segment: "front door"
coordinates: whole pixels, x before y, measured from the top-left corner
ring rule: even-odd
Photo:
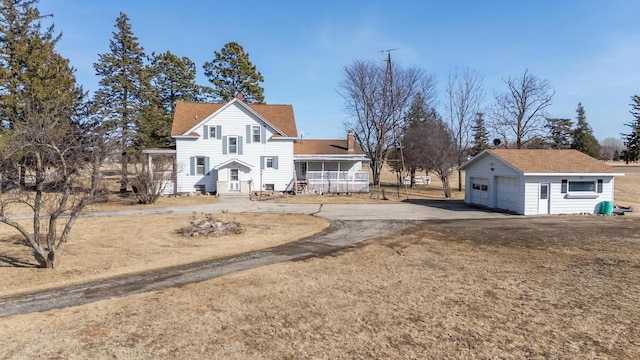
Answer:
[[[539,186],[539,205],[538,214],[543,215],[549,214],[550,212],[550,199],[549,201],[550,194],[549,190],[551,185],[546,183],[542,184],[542,182]]]
[[[239,174],[239,169],[230,169],[229,178],[229,191],[239,191],[240,189]]]

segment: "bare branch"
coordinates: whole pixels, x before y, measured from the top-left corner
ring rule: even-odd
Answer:
[[[546,110],[551,104],[555,91],[548,81],[539,78],[526,71],[521,77],[510,77],[503,81],[507,86],[507,92],[494,94],[495,102],[490,111],[494,131],[503,139],[506,145],[512,142],[516,148],[520,148],[535,139],[542,137],[544,133]]]

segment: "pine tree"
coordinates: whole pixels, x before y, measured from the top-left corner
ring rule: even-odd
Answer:
[[[633,108],[629,111],[635,119],[625,125],[631,128],[631,132],[627,134],[621,134],[625,140],[624,144],[627,148],[624,152],[624,158],[625,162],[637,162],[640,158],[640,96],[636,95],[631,97],[633,103],[629,105]]]
[[[0,176],[11,191],[4,192],[0,198],[0,221],[18,231],[42,267],[55,267],[67,241],[72,228],[81,212],[95,197],[98,185],[101,154],[108,152],[99,143],[108,143],[98,136],[91,136],[89,125],[78,121],[84,95],[82,89],[77,86],[73,67],[54,49],[60,36],[55,34],[53,24],[44,30],[40,22],[49,16],[41,16],[36,1],[3,0],[0,12],[0,113],[3,130],[0,142]],[[30,226],[12,220],[11,207],[15,204],[21,204],[32,213]],[[25,184],[24,177],[25,170],[31,174],[29,184]]]
[[[201,101],[203,89],[195,83],[196,68],[194,63],[187,57],[179,57],[168,51],[158,54],[153,53],[150,63],[147,68],[150,84],[150,88],[145,97],[145,102],[141,110],[136,141],[136,148],[167,147],[174,144],[170,134],[172,119],[177,101]]]
[[[547,137],[550,143],[550,147],[553,149],[570,149],[573,144],[573,123],[570,119],[554,118],[546,118],[547,123],[545,126],[549,131],[549,136]]]
[[[473,140],[473,144],[472,151],[471,155],[474,156],[478,154],[489,147],[489,138],[484,119],[484,114],[481,112],[477,112],[475,122],[472,128]]]
[[[239,93],[243,95],[245,103],[264,103],[264,90],[259,84],[265,81],[263,77],[249,59],[249,53],[245,52],[242,46],[235,42],[229,42],[222,48],[220,52],[214,52],[215,59],[210,62],[206,62],[203,66],[206,75],[214,86],[213,93],[217,101],[226,101],[231,99]]]
[[[38,0],[2,0],[2,7],[0,11],[0,120],[4,127],[12,128],[15,123],[23,120],[26,103],[34,109],[45,110],[53,104],[58,108],[68,109],[67,117],[72,118],[72,112],[83,97],[82,89],[76,85],[75,77],[67,59],[65,59],[54,50],[60,36],[55,34],[54,26],[52,25],[43,30],[41,21],[49,16],[41,15],[37,7]]]
[[[196,77],[196,65],[187,57],[179,57],[169,51],[159,54],[153,53],[149,68],[151,84],[152,88],[159,92],[163,110],[172,115],[177,101],[200,101],[202,97],[202,87],[198,86],[195,81]]]
[[[601,147],[598,141],[595,137],[591,128],[586,119],[584,108],[580,102],[576,110],[577,114],[577,121],[575,130],[573,132],[574,137],[573,148],[588,155],[598,159],[600,158],[600,153]]]
[[[113,130],[120,138],[121,162],[121,192],[126,192],[127,185],[128,151],[129,147],[133,145],[141,114],[142,106],[149,103],[150,89],[148,78],[145,69],[144,61],[146,57],[144,50],[139,44],[132,31],[129,19],[125,13],[120,13],[116,21],[114,36],[109,46],[111,52],[99,55],[99,61],[93,64],[97,75],[101,77],[98,90],[95,95],[95,103],[100,113],[105,118],[105,125]]]
[[[617,149],[615,149],[613,155],[612,160],[615,161],[620,161],[621,156],[619,150]]]

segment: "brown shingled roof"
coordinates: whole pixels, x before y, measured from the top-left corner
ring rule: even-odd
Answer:
[[[203,120],[208,116],[222,108],[226,104],[218,103],[177,102],[171,132],[171,136],[180,136]],[[283,133],[282,136],[293,137],[297,137],[297,132],[292,105],[251,104],[245,104],[255,112]]]
[[[294,143],[294,154],[297,155],[363,155],[364,151],[356,142],[353,153],[347,150],[347,140],[312,140],[306,139],[302,141],[298,141]]]
[[[495,149],[489,151],[514,167],[525,173],[617,173],[617,171],[610,166],[583,153],[576,150],[550,150],[528,149]]]

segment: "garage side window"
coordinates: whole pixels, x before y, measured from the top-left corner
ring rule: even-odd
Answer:
[[[568,191],[571,192],[596,192],[596,183],[593,181],[569,181],[568,186]]]

